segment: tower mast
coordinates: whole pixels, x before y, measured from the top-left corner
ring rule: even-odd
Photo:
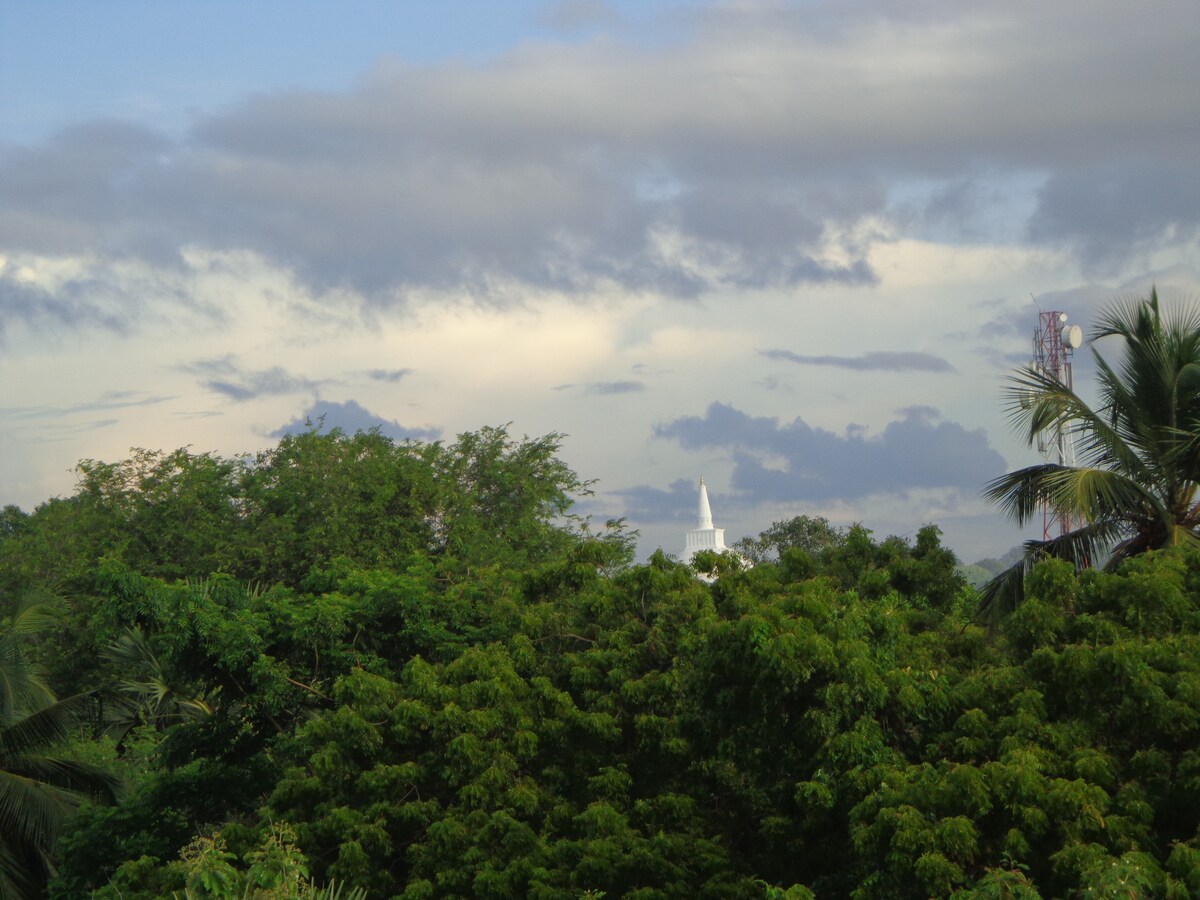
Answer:
[[[1078,325],[1066,325],[1068,317],[1064,311],[1039,312],[1039,322],[1033,338],[1033,358],[1031,366],[1042,375],[1054,380],[1069,390],[1073,390],[1072,358],[1074,350],[1082,345],[1082,331]],[[1037,434],[1038,449],[1046,458],[1055,460],[1060,466],[1072,466],[1076,463],[1071,433],[1058,421],[1054,426]],[[1055,508],[1048,500],[1043,502],[1043,541],[1067,534],[1073,527],[1070,517],[1066,512]]]

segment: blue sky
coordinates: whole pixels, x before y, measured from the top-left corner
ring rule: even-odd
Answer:
[[[482,0],[447,0],[435,4],[410,0],[354,0],[346,4],[315,0],[284,0],[188,2],[60,0],[50,3],[10,0],[0,7],[0,107],[0,139],[31,141],[73,122],[103,115],[131,119],[174,130],[186,128],[195,112],[211,112],[254,93],[301,88],[331,90],[348,89],[374,59],[389,55],[419,66],[453,61],[483,66],[525,41],[584,41],[617,22],[624,39],[650,44],[669,39],[662,20],[679,23],[680,5],[652,1],[550,5],[532,0],[499,3]]]
[[[1200,282],[1200,181],[1197,176],[1200,11],[1179,2],[948,2],[624,2],[420,3],[8,2],[0,6],[0,498],[26,507],[72,490],[76,460],[122,458],[132,446],[242,452],[269,445],[281,429],[312,415],[426,440],[507,422],[515,433],[565,432],[565,458],[600,489],[586,509],[597,517],[623,516],[642,533],[642,551],[680,549],[701,474],[730,541],[801,512],[902,535],[935,521],[965,559],[1001,554],[1022,536],[979,500],[982,482],[1038,458],[1007,429],[999,394],[1006,371],[1026,360],[1039,308],[1064,309],[1084,327],[1105,301],[1157,285],[1170,302],[1195,303]],[[1077,356],[1077,382],[1086,394],[1090,349]]]

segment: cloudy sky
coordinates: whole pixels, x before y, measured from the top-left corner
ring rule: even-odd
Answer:
[[[563,456],[598,488],[586,510],[600,520],[621,515],[642,532],[641,550],[678,552],[695,513],[695,481],[703,474],[729,541],[801,512],[902,535],[935,521],[964,560],[1001,554],[1022,537],[978,499],[983,482],[1039,458],[1008,430],[999,395],[1005,373],[1026,360],[1039,309],[1063,309],[1083,327],[1106,301],[1157,286],[1174,303],[1200,303],[1200,6],[1176,0],[979,0],[818,0],[688,3],[623,0],[385,2],[5,0],[0,9],[0,498],[26,508],[72,490],[77,459],[122,459],[132,446],[234,453],[262,448],[309,417],[426,441],[505,422],[515,434],[566,433]],[[1091,369],[1086,349],[1076,357],[1076,383],[1085,394]]]

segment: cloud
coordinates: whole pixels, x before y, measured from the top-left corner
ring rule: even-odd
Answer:
[[[1025,366],[1031,359],[1033,334],[1040,325],[1040,314],[1052,312],[1067,313],[1067,324],[1081,326],[1085,335],[1085,346],[1072,355],[1076,386],[1091,381],[1096,370],[1093,350],[1113,362],[1117,347],[1112,339],[1093,344],[1086,339],[1101,312],[1123,297],[1148,297],[1152,287],[1157,289],[1160,299],[1166,306],[1189,306],[1200,292],[1200,283],[1194,270],[1177,266],[1143,273],[1136,278],[1114,287],[1091,283],[1064,290],[1048,291],[1030,297],[1025,305],[1004,309],[986,320],[980,326],[976,336],[982,339],[981,352],[996,357],[1007,370]],[[996,348],[1012,344],[1011,339],[1018,335],[1024,340],[1024,349],[1001,354]]]
[[[386,306],[422,289],[463,291],[502,303],[505,284],[584,293],[604,286],[690,297],[715,288],[875,283],[869,248],[880,236],[867,223],[903,220],[910,200],[953,233],[970,221],[974,240],[1007,240],[1013,232],[1066,248],[1090,265],[1116,271],[1156,240],[1194,241],[1200,214],[1193,160],[1200,133],[1189,86],[1200,82],[1196,16],[1188,3],[1062,2],[1050,9],[1009,0],[960,5],[931,1],[896,7],[880,3],[717,4],[688,11],[674,41],[642,42],[610,34],[572,42],[546,40],[522,44],[486,66],[449,62],[417,66],[386,57],[344,92],[293,91],[264,94],[197,118],[179,139],[123,122],[99,121],[68,129],[37,145],[0,147],[0,250],[29,255],[106,257],[186,269],[187,248],[254,254],[334,301],[348,288]],[[606,4],[578,0],[549,7],[548,19],[582,26],[609,18]],[[990,216],[1017,184],[1032,206]]]
[[[29,419],[60,418],[77,414],[157,405],[175,399],[169,395],[146,395],[131,391],[112,391],[104,394],[97,399],[67,406],[50,406],[0,407],[0,416],[16,419]],[[112,420],[104,420],[102,424],[111,424]]]
[[[811,426],[798,417],[788,424],[766,417],[752,417],[726,404],[712,403],[703,417],[683,417],[655,428],[655,437],[674,440],[686,449],[726,449],[735,461],[731,482],[739,502],[752,504],[774,502],[856,499],[879,493],[901,493],[910,489],[951,488],[977,494],[984,483],[1005,471],[1004,459],[990,445],[983,430],[970,431],[951,421],[937,421],[937,410],[922,406],[901,410],[901,418],[888,423],[879,434],[872,436],[854,426],[841,435]]]
[[[1120,264],[1134,254],[1148,257],[1165,244],[1185,245],[1195,243],[1200,234],[1197,212],[1200,207],[1200,183],[1193,164],[1182,166],[1124,166],[1060,171],[1051,177],[1041,193],[1039,207],[1027,226],[1030,239],[1075,249],[1088,271],[1106,275],[1120,272]]]
[[[663,522],[689,522],[694,527],[697,505],[697,483],[686,479],[677,479],[665,490],[643,485],[612,491],[614,495],[623,499],[625,505],[624,516],[634,523]]]
[[[645,382],[629,380],[622,380],[609,382],[594,382],[579,384],[562,384],[554,386],[553,391],[579,390],[588,395],[611,395],[641,392],[645,390]]]
[[[890,371],[955,372],[954,367],[944,358],[931,354],[919,352],[872,352],[856,357],[825,355],[803,355],[781,349],[770,349],[759,352],[762,356],[772,359],[788,361],[801,364],[839,367],[859,371]]]
[[[90,325],[120,333],[127,332],[132,324],[131,317],[124,311],[112,308],[103,301],[108,294],[106,285],[90,279],[69,279],[53,290],[34,283],[19,279],[0,263],[0,336],[4,335],[14,324],[19,322],[34,328],[74,328]]]
[[[377,381],[382,381],[388,383],[397,383],[405,377],[411,374],[413,370],[409,368],[402,368],[400,369],[372,369],[367,372],[367,376],[371,379]]]
[[[940,411],[934,407],[927,405],[912,405],[898,410],[897,414],[907,419],[911,419],[926,423],[931,423],[940,417]]]
[[[436,428],[409,428],[393,420],[389,420],[369,411],[353,400],[342,402],[317,401],[301,416],[271,432],[271,436],[277,438],[287,434],[300,434],[315,426],[320,432],[338,428],[347,433],[377,429],[383,435],[399,443],[408,440],[421,441],[433,441],[441,438],[441,430]]]
[[[551,30],[570,34],[619,25],[621,20],[620,15],[604,0],[558,0],[549,4],[538,13],[538,23]]]
[[[266,396],[284,395],[304,391],[313,391],[328,382],[308,379],[291,373],[279,366],[258,370],[243,370],[229,356],[215,359],[199,361],[183,366],[184,370],[201,377],[201,383],[208,389],[240,402]]]

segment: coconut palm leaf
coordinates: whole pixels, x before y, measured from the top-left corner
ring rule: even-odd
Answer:
[[[17,776],[31,779],[49,787],[98,800],[114,800],[122,783],[112,773],[104,769],[74,760],[40,756],[13,757],[5,761],[7,771]]]
[[[1111,523],[1098,523],[1083,526],[1065,534],[1048,540],[1032,540],[1025,542],[1023,555],[1020,561],[997,575],[982,587],[979,612],[986,621],[998,621],[1017,607],[1024,600],[1024,580],[1034,565],[1042,559],[1057,558],[1070,562],[1078,569],[1086,568],[1107,551],[1119,534],[1119,527]]]
[[[55,703],[24,649],[24,641],[44,628],[52,619],[52,609],[49,604],[20,601],[0,627],[0,855],[0,898],[41,897],[52,866],[54,851],[66,815],[85,797],[107,800],[113,797],[117,781],[106,773],[82,763],[45,754],[70,740],[84,723],[97,721],[101,697],[96,693],[80,694]],[[42,707],[29,711],[33,704]]]
[[[1057,464],[1048,463],[1029,467],[1003,475],[989,483],[984,489],[984,497],[1000,508],[1001,512],[1021,525],[1031,520],[1040,510],[1045,497],[1045,483],[1052,473],[1061,467]]]
[[[153,722],[176,719],[197,719],[212,715],[213,707],[204,697],[192,691],[181,690],[169,682],[161,663],[140,628],[130,627],[101,654],[106,660],[117,664],[131,675],[120,682],[119,689],[123,697],[110,699],[108,710],[109,732],[122,735],[140,721]]]
[[[0,899],[5,900],[21,900],[43,896],[45,891],[44,885],[45,877],[41,873],[49,869],[49,859],[31,848],[0,842]]]
[[[58,599],[46,592],[28,591],[19,595],[6,616],[0,629],[0,723],[10,721],[32,710],[53,702],[53,696],[27,652],[28,638],[43,632],[56,623],[59,617]]]
[[[20,720],[0,728],[0,760],[13,756],[44,750],[62,743],[75,734],[80,724],[95,717],[99,709],[99,695],[94,691],[61,700]]]
[[[1010,384],[1006,391],[1010,424],[1022,433],[1029,445],[1033,445],[1042,433],[1060,428],[1081,439],[1077,443],[1089,465],[1112,465],[1131,474],[1140,473],[1145,463],[1129,446],[1128,436],[1121,433],[1120,423],[1112,423],[1092,409],[1073,391],[1048,374],[1025,367],[1010,377]],[[1103,359],[1097,356],[1099,366],[1105,366]]]

